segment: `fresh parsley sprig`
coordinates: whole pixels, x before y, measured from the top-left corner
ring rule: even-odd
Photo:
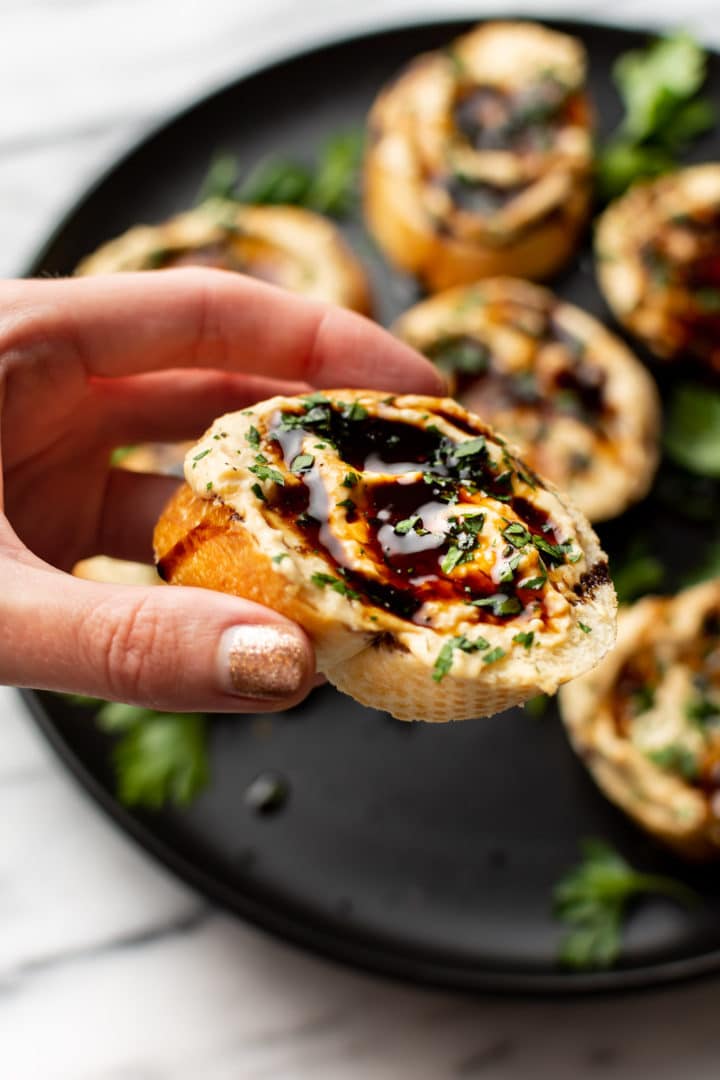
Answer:
[[[351,211],[357,201],[359,168],[363,145],[363,134],[358,131],[345,131],[331,136],[321,148],[313,165],[283,158],[264,158],[242,179],[238,158],[225,152],[213,160],[199,191],[197,202],[202,203],[212,200],[218,200],[258,205],[288,205],[299,206],[335,217],[343,217]]]
[[[567,873],[556,885],[553,892],[554,914],[570,928],[561,945],[559,959],[563,965],[577,970],[606,969],[614,964],[621,951],[623,926],[630,904],[641,895],[663,895],[689,908],[698,902],[698,896],[685,885],[669,877],[636,871],[623,857],[605,842],[597,839],[587,839],[582,844],[583,861]]]
[[[61,697],[71,705],[93,710],[95,722],[102,731],[117,738],[111,751],[115,771],[118,797],[126,805],[159,809],[168,802],[185,807],[209,784],[209,772],[207,718],[199,714],[164,713],[122,703],[110,703],[99,699],[65,693]]]
[[[619,57],[613,68],[613,77],[623,102],[625,112],[622,122],[600,151],[596,160],[597,186],[601,198],[608,200],[620,196],[635,179],[656,176],[673,169],[678,155],[699,135],[710,128],[715,120],[715,111],[710,100],[698,96],[705,81],[707,58],[702,48],[685,32],[654,40],[646,49],[632,50]]]

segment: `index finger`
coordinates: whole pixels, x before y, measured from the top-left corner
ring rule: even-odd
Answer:
[[[22,316],[15,320],[15,346],[23,344],[22,334],[71,345],[90,375],[108,377],[181,367],[208,367],[261,374],[274,378],[303,380],[320,387],[351,386],[434,394],[443,393],[443,381],[431,363],[371,321],[352,312],[322,304],[239,274],[201,268],[180,269],[73,279],[9,283],[3,288],[11,308]]]

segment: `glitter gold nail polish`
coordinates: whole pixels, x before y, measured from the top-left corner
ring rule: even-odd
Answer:
[[[298,634],[281,626],[246,624],[228,629],[222,636],[220,650],[221,672],[226,691],[234,694],[257,699],[283,699],[296,694],[308,675],[308,653],[306,645]]]

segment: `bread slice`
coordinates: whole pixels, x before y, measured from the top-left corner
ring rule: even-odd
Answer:
[[[154,540],[159,573],[168,582],[216,589],[263,603],[300,623],[314,641],[319,667],[334,685],[363,703],[402,718],[441,721],[491,714],[558,686],[595,665],[614,642],[616,601],[602,550],[586,519],[551,487],[532,474],[485,424],[451,400],[338,389],[306,398],[276,397],[244,411],[220,417],[185,459],[186,482],[157,523]]]

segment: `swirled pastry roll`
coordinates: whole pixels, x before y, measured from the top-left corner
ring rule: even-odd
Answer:
[[[220,200],[210,200],[157,226],[139,225],[106,244],[79,264],[76,273],[83,275],[168,268],[186,265],[203,265],[242,273],[311,297],[366,313],[370,308],[369,289],[365,271],[332,223],[320,215],[298,207],[241,205]]]
[[[304,398],[276,397],[242,412],[222,416],[186,457],[186,484],[169,504],[155,529],[155,547],[159,572],[167,582],[214,588],[262,602],[299,622],[314,640],[319,666],[335,686],[367,705],[387,710],[398,718],[443,721],[495,713],[590,669],[614,642],[616,604],[605,557],[587,521],[517,460],[487,426],[451,400],[338,389]]]
[[[490,22],[455,40],[448,49],[420,55],[380,93],[369,116],[369,146],[365,163],[365,213],[370,230],[389,259],[399,267],[419,276],[431,291],[501,273],[541,280],[555,271],[570,257],[588,213],[592,158],[590,109],[585,92],[585,54],[578,40],[532,23]]]
[[[639,183],[608,207],[597,224],[595,245],[599,283],[610,306],[619,321],[661,359],[694,358],[720,371],[720,164],[706,164],[687,168],[649,183]]]
[[[671,598],[647,597],[619,614],[617,646],[595,671],[562,690],[560,697],[562,716],[574,746],[605,794],[641,826],[687,858],[711,858],[720,855],[720,582],[714,581],[684,591]]]
[[[592,521],[612,517],[646,494],[657,466],[660,405],[654,381],[628,348],[591,316],[540,287],[520,280],[505,278],[445,291],[411,308],[395,325],[396,334],[437,363],[448,375],[455,398],[510,440],[523,460],[567,494]]]

